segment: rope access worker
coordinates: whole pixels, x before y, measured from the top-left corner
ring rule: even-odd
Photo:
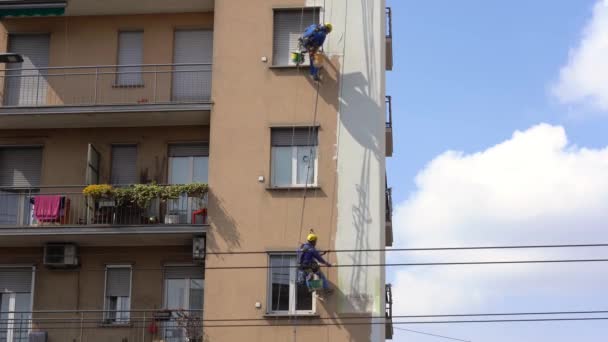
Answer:
[[[329,286],[327,279],[321,270],[320,271],[319,263],[323,264],[329,267],[333,266],[322,257],[325,253],[321,253],[315,248],[318,236],[311,230],[307,237],[307,242],[301,245],[298,251],[299,279],[305,278],[304,279],[309,290],[314,291],[311,287],[310,282],[316,274],[322,281],[323,290],[327,293],[331,293],[332,291]]]
[[[319,70],[320,72],[320,61],[316,58],[319,51],[323,45],[328,34],[332,31],[333,27],[329,22],[324,24],[312,24],[305,30],[301,38],[299,38],[299,47],[300,53],[292,53],[292,59],[296,64],[300,64],[304,62],[304,53],[308,53],[310,60],[310,72],[315,81],[320,81]]]

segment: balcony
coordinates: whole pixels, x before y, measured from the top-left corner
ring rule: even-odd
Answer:
[[[211,105],[211,91],[212,65],[208,63],[184,64],[128,65],[54,67],[33,69],[9,69],[0,71],[0,99],[2,104],[0,108],[0,128],[5,129],[64,128],[99,127],[165,126],[208,124]]]
[[[392,157],[393,153],[393,141],[392,118],[392,97],[387,95],[385,99],[386,109],[386,134],[385,138],[386,144],[386,150],[385,152],[387,157]]]
[[[73,16],[94,15],[142,14],[157,13],[171,13],[204,12],[212,11],[214,8],[214,0],[175,0],[170,2],[161,0],[119,1],[77,0],[65,1],[55,0],[3,0],[0,6],[0,15],[6,17],[19,17],[40,16],[63,15]]]
[[[386,7],[386,70],[390,71],[393,70],[393,53],[392,32],[392,10],[390,7]]]
[[[207,192],[197,194],[187,193],[175,194],[168,198],[162,195],[155,195],[154,189],[177,189],[176,186],[157,186],[151,190],[137,186],[116,188],[116,194],[101,196],[87,195],[83,194],[83,186],[78,187],[0,188],[0,247],[40,246],[50,242],[73,242],[82,246],[133,245],[154,245],[159,243],[159,236],[162,245],[176,245],[191,244],[192,235],[205,232],[207,224]]]
[[[392,294],[392,284],[385,284],[385,296],[386,294],[385,303],[385,315],[386,319],[385,328],[385,338],[392,341],[394,332],[392,319],[393,317],[393,312],[392,307],[393,303]]]
[[[5,323],[2,328],[4,335],[10,338],[1,340],[19,342],[34,341],[159,341],[150,335],[166,336],[163,340],[169,342],[192,341],[202,341],[204,312],[200,309],[196,310],[178,308],[151,310],[153,309],[122,310],[118,309],[108,310],[59,310],[10,311],[3,307],[1,314]]]
[[[386,247],[392,247],[394,238],[393,236],[392,221],[393,207],[392,209],[393,204],[392,199],[392,188],[387,187],[385,193],[385,216],[386,232],[385,236],[386,236],[385,242]]]

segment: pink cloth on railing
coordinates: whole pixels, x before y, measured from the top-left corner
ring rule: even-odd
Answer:
[[[57,221],[60,217],[62,196],[54,195],[45,195],[41,196],[36,196],[34,200],[34,215],[38,221],[42,222]]]

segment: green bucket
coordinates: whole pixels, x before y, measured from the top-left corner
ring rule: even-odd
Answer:
[[[292,52],[291,55],[291,61],[296,64],[302,64],[304,61],[304,56],[302,53],[296,52]]]
[[[319,290],[323,289],[323,281],[320,279],[316,279],[314,280],[310,280],[309,283],[309,288],[312,290]]]

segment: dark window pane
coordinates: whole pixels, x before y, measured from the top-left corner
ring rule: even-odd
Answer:
[[[299,310],[312,311],[312,293],[310,293],[306,284],[297,284],[296,303],[296,310]]]
[[[288,256],[273,256],[271,259],[271,268],[270,270],[271,274],[272,292],[271,301],[272,299],[271,308],[272,311],[285,311],[289,310],[289,305],[290,267],[289,267],[292,257]]]

